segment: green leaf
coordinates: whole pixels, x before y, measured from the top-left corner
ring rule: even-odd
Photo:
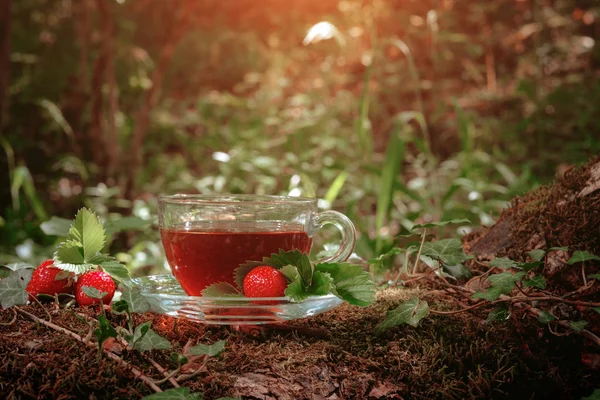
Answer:
[[[458,279],[467,279],[471,277],[472,275],[471,271],[465,266],[462,264],[452,265],[448,265],[444,264],[443,267],[443,271]]]
[[[117,333],[110,323],[103,315],[99,315],[98,318],[99,323],[99,327],[94,331],[94,335],[95,335],[98,341],[99,350],[103,349],[102,348],[102,343],[110,337],[117,337]]]
[[[86,261],[91,257],[102,250],[105,240],[105,231],[103,225],[95,214],[91,211],[85,208],[81,208],[77,214],[74,222],[69,231],[69,235],[74,239],[78,240],[82,245],[83,251],[83,255]]]
[[[590,396],[580,399],[582,400],[600,400],[600,389],[596,389]]]
[[[296,267],[292,265],[287,265],[283,267],[280,270],[283,274],[290,282],[296,280],[300,276],[298,271]]]
[[[369,273],[363,269],[363,267],[357,264],[345,263],[320,263],[315,265],[314,270],[322,272],[327,273],[332,277],[335,283],[336,283],[358,276]]]
[[[538,321],[543,324],[546,324],[556,319],[556,318],[554,315],[547,311],[541,311],[539,315],[538,316]]]
[[[151,321],[147,321],[135,327],[133,336],[130,345],[135,346],[136,342],[146,335],[151,325]]]
[[[447,265],[455,265],[460,264],[468,258],[463,252],[461,240],[452,238],[454,239],[447,239],[424,243],[421,254],[437,260]]]
[[[580,321],[570,322],[569,324],[572,329],[577,332],[582,332],[585,328],[585,327],[588,323],[587,321],[581,320]]]
[[[502,294],[503,294],[501,289],[497,287],[490,287],[487,291],[481,292],[477,292],[473,293],[471,297],[474,299],[484,299],[489,301],[493,301],[497,300],[500,296]]]
[[[433,222],[424,224],[414,224],[410,230],[413,231],[417,229],[428,228],[438,227],[442,227],[446,226],[450,224],[468,224],[472,223],[469,220],[465,219],[454,219],[450,220],[437,222]]]
[[[485,323],[490,323],[496,321],[507,321],[510,316],[510,312],[506,304],[502,304],[496,308],[489,313],[485,321]]]
[[[190,393],[190,389],[186,387],[179,387],[166,390],[162,392],[152,394],[142,398],[142,400],[201,400],[203,396],[199,394]]]
[[[50,220],[44,222],[39,226],[45,234],[49,236],[59,236],[63,237],[68,235],[72,222],[73,221],[66,219],[53,216]]]
[[[326,295],[330,293],[333,285],[333,280],[331,276],[327,273],[318,271],[313,274],[311,286],[307,288],[307,292],[311,295],[316,296],[321,296]]]
[[[509,269],[517,266],[516,262],[506,257],[497,257],[490,261],[489,266],[504,269]]]
[[[343,300],[353,305],[364,307],[373,304],[376,299],[376,290],[375,285],[368,273],[365,273],[361,275],[335,283],[334,288],[334,294]]]
[[[593,307],[592,309],[598,313],[600,314],[600,307]]]
[[[125,300],[121,299],[121,300],[114,302],[111,306],[111,311],[115,314],[119,315],[132,312],[130,310],[129,303]]]
[[[600,280],[600,274],[591,274],[587,276],[587,277],[591,279],[595,279]]]
[[[534,261],[532,262],[516,263],[516,266],[521,269],[527,272],[532,270],[536,268],[541,265],[542,265],[542,262],[538,261]]]
[[[191,355],[207,355],[213,357],[219,355],[224,349],[227,342],[223,340],[220,340],[211,345],[199,344],[195,346],[190,348],[188,352]]]
[[[0,280],[0,304],[4,310],[15,305],[22,305],[27,303],[28,298],[28,294],[26,290],[27,285],[31,279],[33,269],[21,269],[11,272],[7,277]]]
[[[476,292],[471,297],[475,299],[479,298],[493,301],[499,298],[501,294],[508,295],[514,289],[516,282],[520,281],[524,277],[525,273],[523,272],[512,273],[508,272],[504,272],[499,274],[490,275],[489,279],[491,283],[491,287],[485,292]]]
[[[532,278],[523,280],[523,287],[535,287],[542,290],[546,288],[546,279],[541,275],[537,274],[532,277]]]
[[[135,342],[134,348],[139,351],[143,352],[156,349],[169,349],[172,347],[171,342],[157,334],[156,332],[149,328],[145,334]]]
[[[189,359],[185,355],[174,352],[172,352],[170,356],[171,361],[179,365],[182,365],[188,363]]]
[[[304,286],[301,279],[298,274],[298,277],[288,285],[284,293],[290,299],[295,302],[299,302],[307,298],[310,295],[304,290]]]
[[[243,297],[242,293],[241,293],[232,285],[228,283],[223,282],[219,282],[211,285],[205,288],[202,292],[202,296],[209,297]]]
[[[536,249],[529,252],[528,253],[528,254],[534,262],[535,261],[540,261],[544,258],[546,251],[542,249]]]
[[[110,260],[99,263],[103,270],[107,273],[115,280],[125,285],[129,284],[130,276],[129,271],[123,264],[118,261],[114,260]]]
[[[560,247],[552,247],[547,250],[547,252],[556,251],[562,251],[566,252],[569,251],[569,247],[567,246],[564,246]]]
[[[303,255],[298,261],[295,265],[301,278],[305,286],[308,287],[311,285],[313,277],[313,268],[307,255],[303,253]]]
[[[380,334],[389,329],[400,325],[407,324],[416,327],[421,319],[429,315],[429,309],[427,301],[421,301],[418,297],[414,297],[388,312],[384,320],[376,326],[375,331],[376,334]]]
[[[127,302],[130,312],[140,313],[144,313],[150,311],[150,304],[146,298],[141,292],[139,288],[135,287],[131,288],[125,287],[121,287],[120,289],[122,293],[121,299]]]
[[[84,256],[81,249],[81,243],[77,240],[67,239],[62,242],[58,245],[57,250],[54,255],[55,265],[60,268],[60,265],[65,264],[80,264],[85,263]]]
[[[151,226],[151,221],[145,220],[139,217],[135,216],[128,216],[124,217],[120,217],[119,219],[107,221],[103,224],[107,235],[110,235],[119,232],[135,230],[140,230],[145,229]]]
[[[600,261],[600,257],[594,255],[587,251],[575,251],[571,257],[568,261],[569,262],[567,263],[571,265],[579,262],[583,262],[591,260]]]
[[[89,297],[97,299],[101,299],[109,293],[105,292],[102,292],[96,288],[91,286],[83,286],[81,289],[83,293]]]

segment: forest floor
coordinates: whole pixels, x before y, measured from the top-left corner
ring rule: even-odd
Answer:
[[[171,371],[177,367],[169,358],[171,351],[180,351],[187,342],[209,344],[222,340],[226,341],[225,349],[219,356],[190,360],[196,374],[185,381],[168,380],[157,385],[163,390],[172,388],[174,383],[204,394],[205,400],[226,396],[254,399],[432,399],[437,398],[460,399],[522,398],[527,399],[578,399],[600,386],[597,357],[585,352],[589,345],[581,336],[573,334],[558,336],[523,311],[515,310],[508,321],[485,323],[486,310],[426,318],[416,328],[404,324],[377,337],[373,332],[388,310],[415,295],[428,300],[431,307],[441,310],[450,308],[443,291],[401,288],[381,290],[375,304],[365,309],[344,304],[327,313],[285,325],[276,325],[248,330],[206,325],[153,313],[135,314],[136,322],[152,321],[152,329],[172,342],[174,350],[153,350],[144,354],[115,346],[113,359],[99,353],[96,342],[86,344],[73,337],[72,332],[84,339],[92,330],[80,316],[87,315],[97,323],[98,308],[62,309],[55,304],[25,306],[0,311],[0,397],[50,399],[91,398],[99,399],[136,398],[153,393],[149,385],[134,376],[131,365],[156,382],[165,378],[153,363]],[[126,326],[126,318],[107,311],[107,316],[113,326]],[[51,319],[51,323],[69,331],[59,331],[38,321]]]

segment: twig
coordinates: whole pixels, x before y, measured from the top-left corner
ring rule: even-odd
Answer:
[[[94,343],[88,342],[86,343],[82,337],[76,333],[48,321],[41,319],[34,315],[18,307],[15,307],[17,311],[25,315],[34,321],[57,331],[63,333],[80,342],[90,347],[95,347]],[[122,364],[132,372],[136,378],[141,380],[157,393],[163,391],[157,385],[138,368],[112,353],[103,349],[102,351],[110,358],[120,364]]]
[[[17,318],[17,311],[13,309],[14,314],[13,317],[10,322],[6,323],[2,322],[1,324],[0,322],[0,326],[9,326],[15,323]]]
[[[585,263],[582,263],[581,270],[584,286],[584,287],[587,286],[587,280],[585,272]]]
[[[182,382],[186,380],[190,379],[198,375],[204,371],[204,367],[205,367],[208,361],[208,359],[207,358],[200,366],[197,370],[190,374],[181,375],[175,379],[178,382]]]
[[[180,386],[174,377],[175,373],[171,376],[169,376],[170,374],[163,367],[150,357],[146,357],[146,359],[164,376],[175,388],[180,387]],[[179,369],[175,371],[178,372]]]
[[[28,296],[32,299],[42,308],[48,317],[48,321],[51,322],[52,320],[51,316],[44,306],[43,306],[37,298],[37,296]]]

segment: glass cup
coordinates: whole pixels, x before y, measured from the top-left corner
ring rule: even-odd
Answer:
[[[318,262],[343,262],[352,254],[356,238],[355,227],[345,215],[335,211],[318,212],[316,199],[297,197],[254,195],[197,195],[177,194],[159,197],[159,221],[161,237],[167,260],[174,276],[189,296],[200,296],[203,289],[214,283],[225,282],[235,285],[234,270],[247,261],[261,261],[263,257],[285,250],[298,250],[306,254],[310,253],[314,235],[323,225],[332,224],[341,231],[341,243],[335,255]]]

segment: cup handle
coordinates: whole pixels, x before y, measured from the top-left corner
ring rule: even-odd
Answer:
[[[332,210],[316,213],[313,219],[313,228],[310,237],[319,229],[328,224],[331,224],[338,228],[341,234],[341,241],[338,251],[332,256],[318,260],[316,263],[339,262],[344,262],[350,257],[354,249],[356,241],[356,231],[354,225],[348,217],[341,213]]]

